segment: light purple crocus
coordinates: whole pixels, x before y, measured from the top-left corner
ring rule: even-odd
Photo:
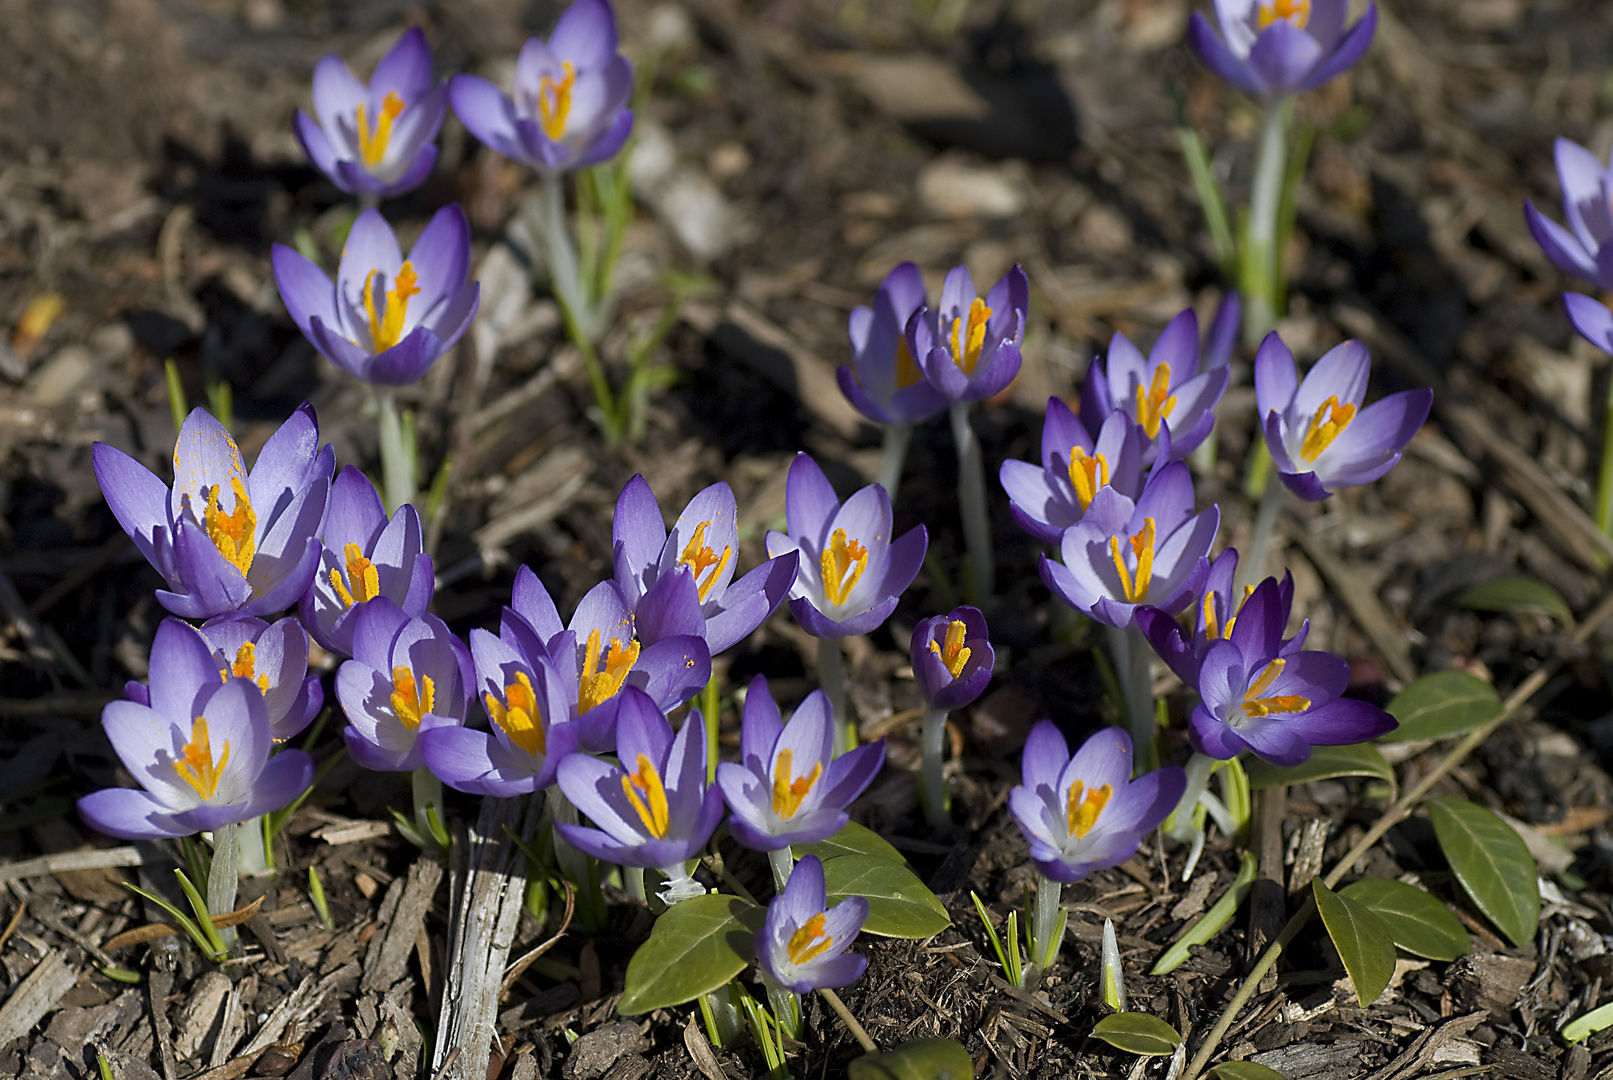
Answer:
[[[1241,294],[1236,290],[1230,290],[1223,296],[1216,309],[1209,328],[1206,332],[1200,371],[1211,371],[1228,367],[1237,342],[1237,337],[1241,322]]]
[[[606,0],[575,0],[560,16],[547,42],[534,37],[527,40],[516,60],[513,100],[484,78],[459,74],[450,81],[450,97],[456,115],[475,137],[501,155],[545,171],[558,172],[586,167],[609,159],[621,149],[632,129],[633,72],[630,63],[619,52],[614,12]]]
[[[1029,843],[1031,857],[1046,879],[1067,884],[1082,880],[1091,874],[1123,863],[1136,853],[1143,836],[1160,825],[1176,806],[1186,787],[1184,770],[1171,765],[1132,780],[1133,750],[1130,736],[1120,728],[1106,728],[1094,734],[1071,757],[1064,737],[1053,723],[1044,719],[1033,726],[1027,738],[1022,759],[1022,784],[1009,791],[1009,810]]]
[[[913,631],[910,647],[911,666],[922,696],[931,708],[945,712],[962,708],[976,699],[989,683],[994,665],[994,651],[988,637],[984,615],[976,607],[964,605],[947,614],[920,621]]]
[[[1432,402],[1432,391],[1425,388],[1395,393],[1362,410],[1371,361],[1365,344],[1352,339],[1330,349],[1300,381],[1292,352],[1274,331],[1263,341],[1255,361],[1257,408],[1272,459],[1285,486],[1304,499],[1318,502],[1340,489],[1366,484],[1386,474],[1400,459],[1402,451],[1426,419]]]
[[[1215,74],[1257,98],[1274,99],[1318,87],[1353,66],[1369,47],[1377,23],[1377,8],[1369,2],[1364,15],[1352,28],[1344,29],[1349,0],[1215,0],[1221,35],[1217,35],[1203,15],[1194,11],[1189,22],[1188,40],[1201,62]]]
[[[833,638],[866,633],[884,623],[921,566],[927,546],[927,533],[922,524],[892,541],[892,512],[888,495],[878,483],[862,488],[841,504],[819,466],[802,452],[793,461],[786,481],[786,534],[771,530],[766,537],[768,553],[775,557],[799,550],[797,577],[790,591],[790,609],[800,625],[817,638]]]
[[[1138,427],[1126,412],[1114,411],[1103,419],[1095,440],[1063,401],[1055,396],[1048,401],[1042,436],[1042,460],[1039,464],[1007,459],[1000,466],[999,479],[1010,500],[1010,513],[1023,530],[1044,543],[1058,543],[1066,529],[1082,520],[1098,491],[1108,486],[1134,500],[1140,493],[1143,480]]]
[[[342,58],[328,53],[316,66],[313,79],[313,102],[317,121],[298,110],[293,124],[295,133],[310,161],[342,191],[388,198],[416,188],[429,176],[438,154],[434,141],[447,111],[447,90],[433,75],[431,50],[421,29],[411,27],[377,65],[367,86],[359,81]]]
[[[142,785],[142,789],[111,788],[95,792],[79,800],[80,815],[94,828],[108,835],[130,839],[184,836],[241,822],[287,805],[312,782],[313,763],[305,753],[288,749],[270,757],[274,736],[262,689],[247,677],[221,677],[214,654],[198,631],[172,618],[159,626],[150,658],[149,689],[143,700],[111,701],[102,712],[103,727],[125,769]]]
[[[1065,603],[1107,625],[1119,628],[1131,627],[1138,605],[1151,604],[1173,614],[1198,595],[1208,572],[1207,552],[1219,526],[1219,508],[1214,506],[1195,515],[1191,476],[1185,463],[1178,461],[1166,465],[1148,482],[1135,502],[1109,487],[1098,492],[1082,521],[1062,534],[1059,562],[1041,555],[1039,569],[1044,584]]]
[[[685,628],[703,636],[712,655],[720,654],[749,635],[782,603],[795,579],[797,556],[791,552],[772,559],[734,581],[739,545],[736,501],[731,488],[721,481],[695,494],[668,533],[656,498],[642,475],[635,475],[620,492],[613,520],[615,586],[632,610],[643,633],[649,612],[687,605],[691,591],[670,580],[681,575],[691,579],[698,618],[661,618],[662,629]],[[644,640],[652,645],[659,637],[646,635]]]
[[[1258,623],[1279,634],[1285,633],[1290,616],[1293,593],[1293,575],[1286,573],[1281,581],[1269,578],[1258,586],[1244,587],[1240,596],[1235,587],[1238,552],[1229,547],[1212,561],[1200,596],[1191,608],[1191,623],[1186,630],[1172,615],[1154,606],[1141,606],[1136,613],[1136,622],[1156,652],[1187,685],[1197,683],[1198,669],[1212,644],[1229,636],[1246,610]],[[1283,655],[1302,649],[1310,628],[1305,620],[1291,639],[1268,642],[1272,654]],[[1275,605],[1274,611],[1266,612],[1267,605]]]
[[[868,902],[863,897],[848,896],[829,909],[823,863],[815,856],[807,856],[794,866],[784,890],[771,901],[756,941],[757,966],[767,982],[797,994],[847,986],[862,976],[868,964],[865,957],[847,951],[870,914]]]
[[[434,586],[432,559],[423,551],[423,534],[418,513],[411,504],[402,505],[389,521],[379,495],[370,480],[355,467],[345,466],[333,483],[321,537],[322,547],[320,567],[307,591],[300,597],[299,614],[315,640],[325,649],[343,658],[352,656],[355,619],[368,602],[382,596],[401,608],[407,618],[419,617],[431,602]]]
[[[1563,300],[1570,320],[1578,332],[1589,341],[1606,352],[1613,352],[1613,314],[1606,305],[1589,296],[1575,293],[1564,293]]]
[[[906,346],[931,385],[950,402],[979,401],[1005,390],[1017,374],[1021,363],[1020,349],[1028,306],[1028,281],[1023,270],[1016,265],[982,297],[978,295],[967,267],[958,265],[946,274],[938,307],[914,310],[905,327]]]
[[[287,311],[314,347],[339,368],[368,383],[398,387],[417,381],[466,331],[479,306],[479,283],[469,280],[470,238],[468,221],[457,205],[451,203],[436,212],[405,259],[391,227],[376,209],[364,210],[354,222],[344,246],[334,284],[319,267],[288,246],[276,244],[271,255],[275,279]]]
[[[1603,290],[1613,290],[1613,172],[1613,161],[1605,165],[1589,150],[1565,138],[1558,138],[1553,148],[1568,228],[1564,228],[1538,211],[1530,200],[1525,202],[1525,217],[1531,232],[1550,260],[1563,272],[1591,283]]]
[[[756,851],[774,851],[794,845],[822,842],[849,822],[847,807],[865,790],[879,772],[885,757],[884,739],[861,746],[837,757],[833,756],[833,719],[827,695],[821,689],[808,694],[785,725],[763,675],[753,679],[746,693],[741,734],[741,762],[719,762],[715,779],[732,813],[728,829],[741,845]]]
[[[293,617],[283,618],[271,624],[260,619],[223,617],[204,624],[198,631],[213,654],[219,680],[233,676],[250,680],[262,693],[275,744],[283,742],[303,730],[325,704],[320,676],[308,674],[308,637],[300,623]]]
[[[324,514],[334,459],[330,446],[320,447],[314,410],[305,402],[266,442],[249,474],[230,433],[202,408],[195,408],[184,421],[174,448],[174,482],[171,489],[132,457],[106,444],[95,443],[92,457],[98,481],[117,520],[169,587],[156,593],[159,602],[172,613],[189,619],[208,619],[219,615],[258,616],[284,611],[307,588],[318,565],[320,548],[317,537]]]
[[[412,771],[425,763],[420,735],[437,727],[458,726],[464,722],[474,676],[472,658],[467,647],[436,617],[427,613],[413,618],[386,597],[379,597],[359,608],[353,623],[353,658],[343,663],[337,673],[336,695],[350,724],[343,732],[349,755],[361,766],[378,771]]]
[[[688,714],[676,734],[662,712],[647,695],[631,687],[622,692],[617,729],[617,766],[584,754],[572,754],[559,764],[559,782],[563,795],[598,827],[557,824],[556,829],[570,845],[603,861],[660,870],[669,878],[660,895],[670,902],[701,894],[705,890],[690,878],[685,862],[703,849],[723,816],[723,799],[717,787],[707,785],[707,752],[705,723],[696,709]]]
[[[1119,411],[1129,416],[1139,429],[1140,458],[1146,466],[1160,456],[1179,461],[1187,456],[1206,438],[1214,423],[1213,409],[1225,391],[1230,373],[1226,364],[1201,369],[1197,316],[1190,308],[1173,317],[1146,358],[1125,334],[1115,333],[1103,364],[1094,361],[1083,383],[1080,418],[1087,431],[1097,431],[1112,412]]]
[[[847,399],[867,418],[881,424],[918,424],[945,412],[948,399],[926,379],[909,347],[905,330],[914,313],[928,306],[926,290],[917,266],[903,262],[888,274],[877,291],[873,307],[858,306],[849,317],[849,331],[854,367],[839,366],[836,379]]]

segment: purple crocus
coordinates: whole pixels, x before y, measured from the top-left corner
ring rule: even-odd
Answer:
[[[1613,206],[1609,203],[1613,190],[1613,161],[1606,166],[1589,150],[1565,138],[1558,138],[1553,148],[1568,228],[1564,228],[1540,213],[1529,200],[1525,204],[1525,215],[1529,228],[1549,259],[1563,272],[1591,283],[1603,290],[1613,290]]]
[[[336,676],[336,695],[350,724],[343,732],[349,755],[363,767],[378,771],[412,771],[425,763],[420,735],[437,727],[463,725],[474,676],[472,658],[466,646],[436,617],[427,613],[413,618],[386,597],[380,597],[360,607],[353,622],[353,658],[343,663]]]
[[[786,481],[786,518],[788,534],[770,530],[766,539],[768,553],[775,557],[799,550],[798,574],[790,591],[790,609],[801,626],[818,638],[834,638],[870,632],[886,620],[922,565],[928,537],[922,524],[892,541],[892,512],[888,496],[880,484],[865,486],[841,504],[819,466],[802,452],[793,461]]]
[[[1293,354],[1274,331],[1265,338],[1255,360],[1256,413],[1262,420],[1267,445],[1282,482],[1299,497],[1317,502],[1341,488],[1364,485],[1386,474],[1399,460],[1404,448],[1425,421],[1432,403],[1432,391],[1426,388],[1393,393],[1364,410],[1360,408],[1366,392],[1370,360],[1365,344],[1350,339],[1327,352],[1300,382]]]
[[[432,559],[423,550],[423,534],[418,513],[411,504],[402,505],[389,521],[379,495],[367,477],[355,467],[345,466],[333,484],[321,537],[322,547],[320,569],[299,602],[300,616],[314,638],[323,648],[341,657],[352,657],[355,619],[368,601],[383,597],[399,607],[408,618],[419,617],[431,602],[434,586]]]
[[[318,565],[320,548],[317,537],[324,514],[334,459],[330,446],[320,447],[314,410],[305,403],[268,439],[249,473],[229,432],[202,408],[193,409],[184,422],[174,448],[174,482],[171,490],[148,469],[123,452],[105,444],[95,443],[92,460],[99,483],[117,520],[169,587],[155,594],[168,611],[187,619],[208,619],[219,615],[258,616],[284,611],[307,588]]]
[[[1185,463],[1178,461],[1166,465],[1148,482],[1135,502],[1111,488],[1100,489],[1083,519],[1063,534],[1058,562],[1041,555],[1039,570],[1044,584],[1065,603],[1107,625],[1119,628],[1131,627],[1138,605],[1149,604],[1176,613],[1198,594],[1208,572],[1207,552],[1219,526],[1219,510],[1215,505],[1195,516],[1191,476]]]
[[[1563,300],[1570,320],[1578,332],[1589,341],[1606,352],[1613,352],[1613,314],[1606,305],[1589,296],[1575,293],[1564,293]]]
[[[457,117],[477,139],[504,156],[553,173],[594,165],[616,155],[632,130],[633,73],[631,65],[619,52],[614,12],[606,0],[576,0],[560,16],[548,41],[530,37],[516,59],[513,100],[487,80],[471,75],[456,75],[450,82],[450,98]]]
[[[403,386],[418,380],[462,336],[479,307],[479,283],[469,281],[470,238],[468,221],[457,205],[451,204],[436,212],[405,259],[391,227],[376,209],[365,210],[356,218],[346,240],[334,284],[319,267],[289,247],[275,244],[271,259],[280,296],[294,321],[317,350],[338,367],[363,381],[384,386]]]
[[[1196,684],[1199,667],[1212,644],[1229,636],[1246,611],[1259,624],[1281,635],[1289,622],[1293,592],[1293,575],[1286,573],[1281,581],[1269,578],[1258,586],[1245,587],[1239,595],[1235,585],[1238,552],[1229,547],[1211,562],[1201,595],[1192,608],[1191,628],[1185,630],[1172,615],[1154,606],[1141,606],[1136,613],[1137,623],[1158,655],[1189,685]],[[1292,639],[1268,642],[1273,652],[1283,655],[1301,649],[1308,634],[1308,622],[1303,622]]]
[[[1080,881],[1094,872],[1121,864],[1134,855],[1144,835],[1162,824],[1185,791],[1186,779],[1182,769],[1171,765],[1132,780],[1133,750],[1129,735],[1119,728],[1106,728],[1089,737],[1072,758],[1063,735],[1053,723],[1044,719],[1033,726],[1027,738],[1022,759],[1022,784],[1009,791],[1009,810],[1029,843],[1031,858],[1046,879],[1066,884]]]
[[[1144,465],[1160,457],[1182,460],[1200,444],[1214,425],[1213,409],[1226,389],[1230,372],[1225,364],[1201,368],[1197,316],[1190,308],[1173,317],[1146,358],[1125,334],[1115,333],[1102,366],[1094,361],[1083,383],[1080,416],[1087,431],[1097,431],[1112,412],[1119,411],[1129,416],[1139,429],[1139,445]]]
[[[749,635],[782,603],[795,579],[797,557],[792,552],[769,560],[735,582],[736,558],[739,547],[737,505],[731,487],[720,481],[695,494],[668,533],[656,498],[642,475],[635,475],[621,491],[613,520],[615,586],[636,615],[687,603],[692,591],[672,580],[682,575],[691,579],[698,616],[692,619],[661,618],[664,628],[687,628],[705,637],[710,654],[718,655]]]
[[[1206,332],[1200,371],[1210,371],[1229,367],[1241,322],[1242,302],[1240,292],[1231,289],[1220,301],[1212,318],[1211,325]]]
[[[1362,19],[1345,31],[1348,0],[1215,0],[1221,35],[1217,35],[1203,15],[1194,11],[1188,29],[1189,42],[1202,63],[1220,77],[1257,98],[1274,99],[1315,88],[1347,70],[1357,62],[1370,44],[1377,22],[1377,7],[1370,2]]]
[[[617,729],[617,766],[581,753],[563,759],[558,772],[561,792],[598,827],[559,824],[555,828],[570,845],[603,861],[661,870],[669,878],[660,895],[668,901],[684,900],[705,891],[688,875],[685,862],[703,849],[723,816],[723,799],[717,787],[707,785],[707,753],[705,724],[698,711],[690,711],[675,735],[668,720],[647,694],[630,687],[622,692]]]
[[[842,365],[837,370],[837,380],[847,399],[867,418],[880,424],[916,424],[934,418],[947,408],[947,398],[926,380],[909,347],[905,330],[914,313],[927,307],[926,289],[917,266],[903,262],[888,274],[877,291],[873,307],[859,306],[852,311],[848,326],[855,368]]]
[[[977,293],[967,266],[958,266],[947,272],[938,308],[917,308],[909,318],[905,330],[906,347],[931,385],[947,399],[955,402],[983,400],[1000,392],[1010,384],[1018,372],[1021,362],[1020,348],[1028,305],[1028,281],[1023,270],[1016,265],[982,298]]]
[[[975,607],[960,606],[948,614],[923,620],[914,628],[910,648],[911,667],[923,698],[934,709],[946,712],[964,707],[976,699],[989,683],[994,665],[994,651],[988,638],[984,615]]]
[[[833,755],[833,719],[827,695],[821,689],[806,696],[785,725],[764,676],[754,678],[747,689],[741,735],[741,761],[718,763],[716,781],[733,815],[728,826],[738,843],[755,851],[770,851],[823,841],[848,823],[847,807],[867,788],[882,767],[885,755],[884,739],[859,747],[837,757]]]
[[[324,705],[324,692],[318,675],[308,675],[308,637],[298,620],[289,616],[271,624],[257,618],[224,618],[205,623],[198,631],[215,659],[215,679],[238,677],[250,680],[262,693],[274,743],[284,742],[304,729]]]
[[[1055,397],[1048,400],[1042,436],[1042,460],[1039,465],[1017,460],[1004,460],[998,477],[1010,500],[1010,513],[1028,534],[1046,543],[1058,543],[1065,530],[1082,519],[1098,491],[1108,486],[1130,498],[1137,498],[1143,482],[1138,426],[1127,413],[1116,410],[1103,419],[1095,440],[1063,401]]]
[[[867,966],[866,957],[846,951],[861,930],[869,914],[868,901],[852,895],[829,909],[823,863],[815,856],[806,856],[795,866],[784,889],[770,902],[756,945],[758,967],[767,982],[797,994],[847,986],[862,976]]]
[[[433,76],[431,50],[421,29],[411,27],[377,65],[366,87],[339,56],[325,55],[316,66],[313,81],[313,102],[318,121],[298,110],[293,124],[295,133],[310,161],[344,192],[389,198],[417,187],[429,176],[438,154],[434,141],[446,113],[447,91]]]

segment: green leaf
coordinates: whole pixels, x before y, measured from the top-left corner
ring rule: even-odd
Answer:
[[[1562,1027],[1559,1034],[1570,1044],[1576,1043],[1592,1035],[1613,1025],[1613,1003],[1608,1003],[1583,1014]]]
[[[1460,671],[1446,670],[1423,676],[1395,696],[1387,705],[1387,711],[1399,721],[1399,728],[1380,737],[1380,742],[1445,739],[1468,732],[1485,724],[1500,714],[1502,703],[1493,686],[1480,678]]]
[[[854,822],[850,822],[838,832],[824,841],[805,845],[793,845],[791,851],[797,861],[807,855],[815,855],[825,862],[832,858],[848,855],[864,855],[877,857],[905,866],[905,859],[898,850],[874,832]]]
[[[1358,881],[1340,890],[1340,895],[1369,910],[1383,923],[1395,945],[1415,955],[1434,960],[1451,961],[1472,951],[1468,935],[1459,919],[1438,899],[1422,889],[1393,879],[1370,878]]]
[[[1257,859],[1250,853],[1244,852],[1240,869],[1233,882],[1209,910],[1191,926],[1162,954],[1149,974],[1157,976],[1173,971],[1189,958],[1191,946],[1205,944],[1229,922],[1252,888],[1257,869]]]
[[[1573,624],[1573,613],[1567,602],[1556,589],[1541,581],[1526,577],[1516,576],[1497,579],[1467,589],[1456,598],[1455,603],[1458,607],[1490,612],[1532,612],[1545,615],[1565,624]]]
[[[1181,1042],[1181,1037],[1168,1023],[1150,1014],[1135,1012],[1123,1012],[1109,1015],[1098,1021],[1091,1034],[1096,1037],[1123,1051],[1144,1056],[1160,1056],[1172,1054]]]
[[[1386,987],[1394,972],[1395,952],[1390,934],[1378,917],[1362,905],[1335,893],[1319,877],[1312,880],[1315,902],[1327,930],[1354,985],[1359,1003],[1364,1007],[1370,1005]]]
[[[927,938],[951,924],[943,905],[906,866],[876,856],[857,854],[826,859],[823,864],[828,900],[831,905],[849,896],[863,897],[869,903],[869,915],[862,932],[880,936],[913,939]]]
[[[849,1062],[848,1080],[973,1080],[974,1073],[973,1062],[966,1049],[955,1040],[943,1038],[922,1038],[904,1043],[889,1052],[868,1054]]]
[[[1218,1080],[1285,1080],[1283,1074],[1272,1068],[1250,1061],[1229,1061],[1216,1066],[1210,1070],[1210,1074]]]
[[[1462,888],[1479,908],[1517,947],[1524,948],[1531,942],[1538,924],[1540,905],[1536,864],[1521,837],[1497,815],[1467,800],[1456,798],[1436,798],[1426,803],[1438,842]]]
[[[624,1016],[638,1015],[655,1009],[686,1003],[727,983],[753,960],[755,935],[760,931],[766,910],[730,895],[708,894],[675,904],[657,919],[650,936],[635,952],[626,971],[626,989],[617,1009]]]
[[[1382,779],[1393,786],[1395,782],[1393,769],[1380,751],[1369,743],[1344,746],[1316,746],[1307,760],[1295,766],[1278,767],[1258,759],[1250,759],[1246,766],[1251,789],[1258,790],[1280,785],[1294,785],[1311,781],[1347,776],[1364,776]]]

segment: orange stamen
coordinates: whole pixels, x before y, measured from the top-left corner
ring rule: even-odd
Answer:
[[[1075,780],[1070,789],[1067,798],[1067,828],[1070,834],[1077,838],[1082,838],[1095,826],[1102,812],[1112,795],[1112,787],[1107,784],[1086,793],[1082,780]]]
[[[830,545],[820,554],[820,566],[825,596],[830,604],[838,607],[846,603],[849,596],[867,566],[868,550],[855,539],[848,540],[845,529],[837,529],[832,533]]]
[[[696,581],[699,597],[702,603],[706,601],[712,589],[732,557],[732,548],[726,544],[720,556],[711,548],[704,544],[704,534],[710,522],[700,522],[679,558],[679,563],[690,567]],[[712,571],[704,583],[700,581],[701,576],[708,568]]]
[[[623,791],[637,813],[647,832],[656,839],[665,839],[669,829],[669,805],[664,785],[654,764],[647,756],[640,754],[636,758],[637,771],[624,774],[621,779]]]
[[[181,760],[174,762],[175,771],[197,794],[203,801],[213,799],[230,756],[230,747],[227,739],[223,744],[221,757],[215,763],[211,746],[207,721],[202,717],[195,717],[189,742],[181,748]]]
[[[489,716],[506,734],[510,741],[533,757],[546,755],[546,737],[543,720],[531,682],[525,672],[517,672],[516,681],[506,685],[502,704],[492,693],[484,693],[484,702]],[[421,680],[427,683],[426,692],[431,693],[429,680]]]
[[[960,620],[952,620],[948,625],[944,650],[933,638],[929,643],[930,651],[940,657],[944,665],[954,679],[958,678],[973,652],[965,644],[967,626]]]

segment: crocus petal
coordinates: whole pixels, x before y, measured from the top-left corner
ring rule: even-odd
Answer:
[[[104,496],[117,521],[152,566],[166,577],[173,571],[167,535],[169,490],[151,471],[124,452],[106,444],[97,442],[92,449],[93,468]]]
[[[839,509],[839,501],[832,487],[815,461],[805,453],[798,453],[791,465],[786,479],[786,502],[790,536],[796,539],[805,537],[818,546],[827,538],[828,524]]]
[[[449,99],[455,114],[470,133],[499,154],[520,161],[528,161],[517,130],[513,104],[508,97],[489,81],[477,76],[461,74],[453,77],[449,84]]]
[[[658,502],[643,474],[635,474],[623,488],[618,497],[612,522],[613,546],[615,551],[617,585],[634,604],[649,586],[666,541],[667,533]]]
[[[246,821],[286,807],[312,785],[314,766],[311,758],[300,750],[284,749],[268,761],[252,784],[250,797],[239,813],[238,821]]]
[[[1613,352],[1613,313],[1603,304],[1591,297],[1575,293],[1564,293],[1563,300],[1569,319],[1577,331],[1587,340],[1607,352]],[[106,481],[102,482],[103,490],[107,490]],[[109,491],[107,500],[112,501]]]
[[[334,298],[334,287],[328,276],[316,265],[291,248],[276,243],[272,249],[271,261],[279,294],[294,322],[306,335],[312,317],[318,316],[329,325],[338,325]]]
[[[1263,92],[1263,86],[1253,75],[1246,64],[1234,54],[1216,33],[1202,14],[1196,11],[1191,14],[1188,29],[1188,40],[1199,60],[1216,75],[1249,94],[1257,96]]]
[[[1566,229],[1542,215],[1529,200],[1525,202],[1525,220],[1532,234],[1550,261],[1565,273],[1598,284],[1604,284],[1593,254],[1585,249]]]
[[[1377,9],[1375,4],[1369,3],[1363,16],[1329,55],[1319,63],[1301,83],[1298,89],[1307,90],[1319,86],[1345,71],[1357,63],[1370,44],[1375,32],[1377,21]]]
[[[172,809],[147,792],[139,789],[108,788],[84,796],[77,803],[79,814],[88,825],[104,835],[127,839],[154,839],[187,835],[192,831],[176,820]]]
[[[369,91],[372,96],[383,96],[390,91],[396,92],[408,102],[434,85],[431,50],[421,29],[417,26],[408,29],[376,65],[371,77]]]
[[[1303,30],[1284,19],[1279,19],[1260,32],[1247,58],[1247,66],[1264,87],[1266,93],[1275,95],[1292,92],[1304,84],[1306,76],[1314,70],[1322,57],[1321,44]]]
[[[720,601],[720,609],[707,620],[705,634],[709,650],[714,655],[722,653],[749,635],[780,606],[796,579],[799,553],[793,551],[768,560],[725,589]]]

